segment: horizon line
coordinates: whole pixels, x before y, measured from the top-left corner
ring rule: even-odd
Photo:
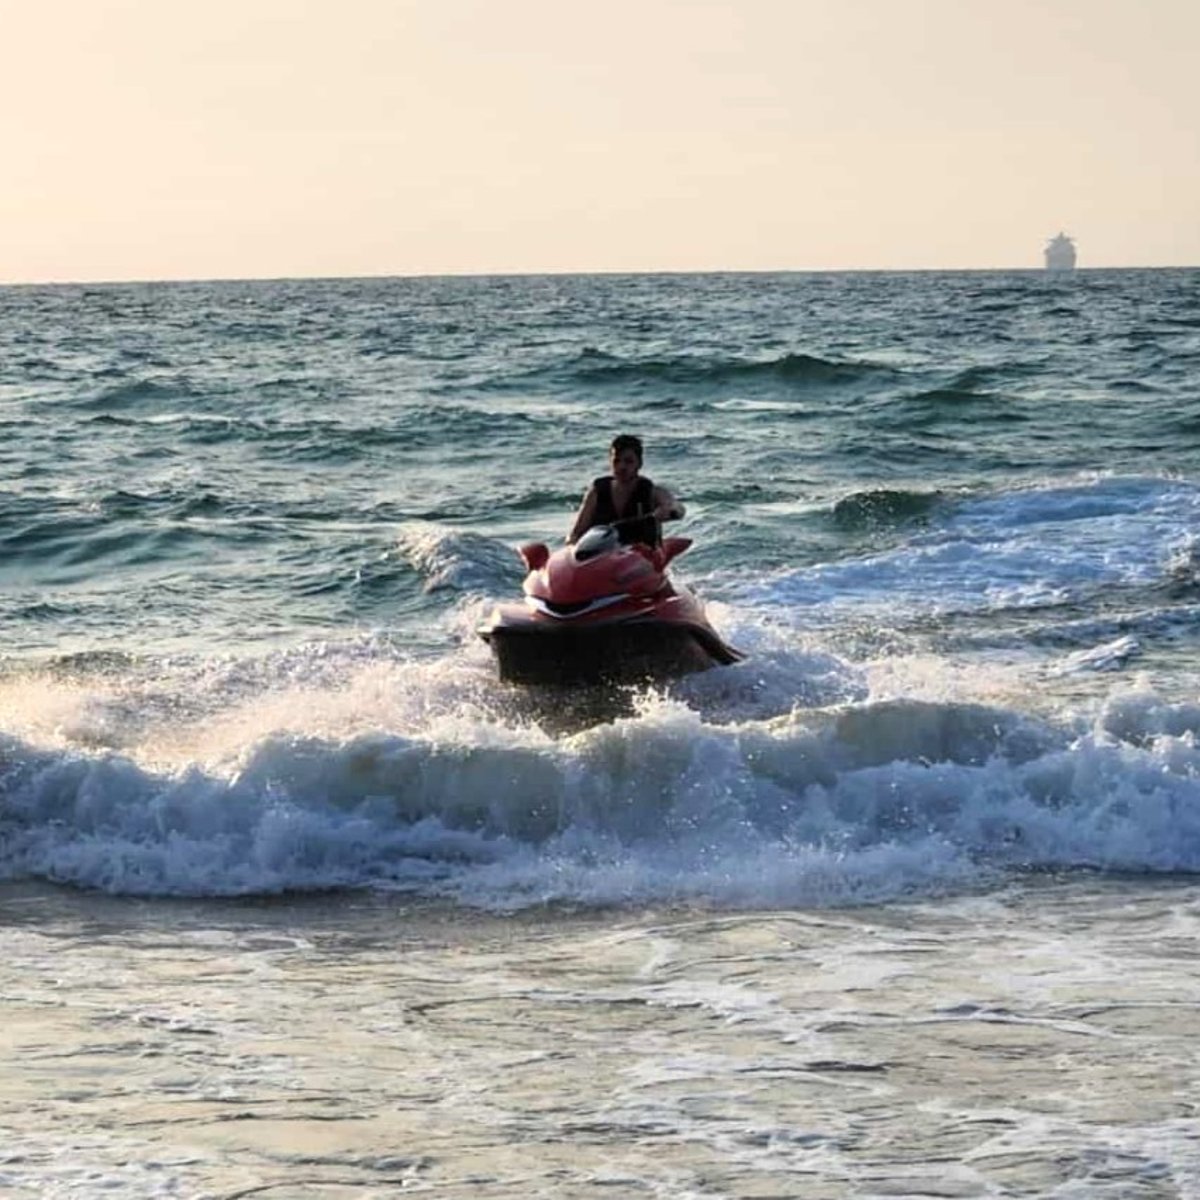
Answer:
[[[156,277],[63,278],[0,280],[0,288],[112,286],[172,284],[322,282],[365,280],[497,279],[610,277],[680,277],[746,275],[943,274],[995,274],[1031,273],[1062,276],[1091,272],[1120,271],[1164,271],[1200,269],[1200,264],[1132,265],[1079,266],[1065,270],[1055,270],[1042,266],[939,267],[757,268],[687,268],[631,269],[624,268],[480,271],[430,271],[369,273],[363,274],[166,276]]]

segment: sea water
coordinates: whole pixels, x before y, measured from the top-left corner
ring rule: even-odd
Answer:
[[[1200,271],[443,278],[0,288],[0,1193],[18,1196],[1149,1197],[1200,1196],[1200,957]],[[503,686],[475,629],[493,602],[520,589],[519,541],[559,539],[616,432],[644,437],[647,473],[685,499],[691,549],[675,566],[746,661],[657,688],[568,697]]]

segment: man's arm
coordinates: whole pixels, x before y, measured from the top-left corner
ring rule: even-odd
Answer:
[[[566,540],[568,544],[572,544],[590,528],[593,522],[597,504],[595,487],[591,486],[585,493],[578,512]]]
[[[654,515],[662,522],[670,520],[680,519],[685,515],[686,511],[684,504],[680,501],[666,488],[656,485],[653,494],[654,506]]]

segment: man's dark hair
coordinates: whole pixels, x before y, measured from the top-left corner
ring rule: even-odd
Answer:
[[[636,435],[626,434],[621,434],[614,437],[610,446],[610,455],[618,455],[627,450],[632,450],[636,453],[639,465],[643,463],[643,446],[641,440]]]

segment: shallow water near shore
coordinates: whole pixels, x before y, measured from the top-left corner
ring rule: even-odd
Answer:
[[[348,280],[0,289],[0,582],[0,1145],[0,1191],[31,1196],[697,1196],[1187,1197],[1198,1192],[1195,938],[1200,881],[1200,271]],[[746,661],[656,688],[567,697],[503,686],[475,627],[494,601],[520,589],[516,542],[559,539],[612,434],[642,433],[649,474],[681,494],[694,547],[674,565]]]
[[[218,902],[108,899],[31,885],[4,888],[5,1062],[23,1064],[0,1084],[5,1141],[0,1182],[11,1195],[603,1196],[1191,1196],[1200,1185],[1200,1137],[1197,1133],[1200,891],[1188,880],[1138,884],[1089,876],[1027,880],[985,895],[838,912],[558,911],[489,918],[368,893]]]

